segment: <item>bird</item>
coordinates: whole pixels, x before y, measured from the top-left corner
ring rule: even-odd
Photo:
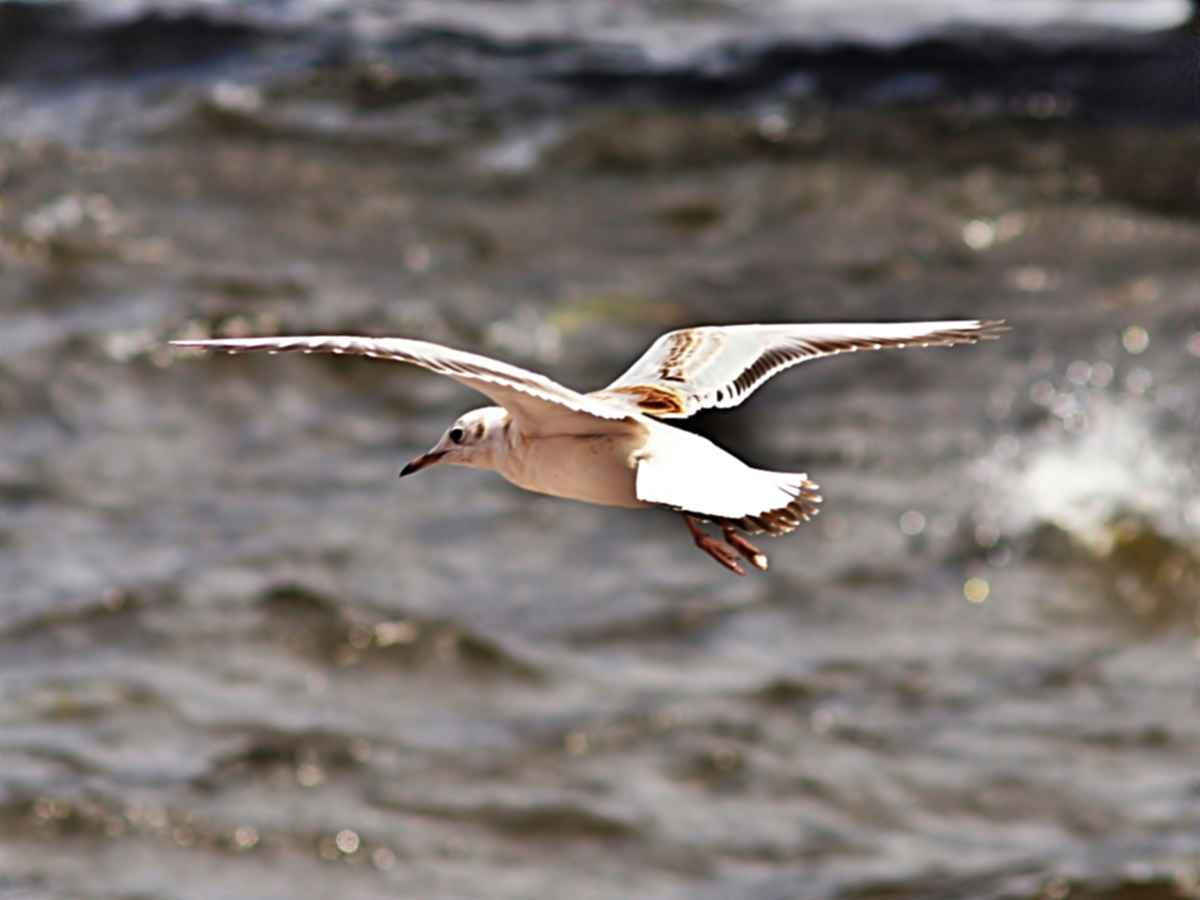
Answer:
[[[735,575],[746,575],[742,561],[766,572],[769,558],[745,536],[788,534],[815,516],[823,499],[808,474],[755,469],[702,436],[669,424],[705,409],[737,407],[773,376],[807,360],[855,351],[910,347],[944,347],[994,339],[1009,329],[1002,319],[886,323],[750,324],[687,327],[662,334],[623,374],[601,390],[580,393],[539,373],[477,354],[411,338],[323,335],[172,340],[172,346],[235,353],[255,351],[357,355],[412,364],[453,379],[481,393],[494,404],[464,413],[451,424],[432,448],[402,466],[401,478],[442,463],[495,471],[512,484],[532,492],[612,507],[665,508],[681,514],[695,545]],[[719,531],[720,539],[705,531],[705,525]]]

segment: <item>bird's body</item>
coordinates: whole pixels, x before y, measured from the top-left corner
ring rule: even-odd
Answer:
[[[911,346],[947,346],[996,337],[1004,328],[1001,322],[966,321],[813,325],[758,325],[690,328],[664,334],[621,376],[601,391],[578,393],[544,376],[482,356],[410,339],[320,336],[175,341],[175,345],[240,352],[254,350],[354,354],[408,362],[458,380],[500,403],[461,415],[431,450],[406,465],[402,476],[442,461],[493,470],[518,487],[542,494],[616,507],[665,507],[682,513],[698,546],[732,571],[743,574],[738,555],[765,570],[767,557],[738,533],[784,535],[816,514],[821,498],[805,474],[756,470],[704,438],[668,424],[664,419],[685,417],[707,407],[735,407],[773,375],[806,359],[856,350]],[[697,520],[715,522],[723,533],[724,543],[700,531]]]
[[[755,513],[767,512],[791,501],[780,481],[794,482],[798,488],[806,481],[805,476],[754,469],[702,436],[640,416],[605,424],[594,434],[525,436],[518,421],[510,420],[494,461],[493,469],[514,485],[533,492],[600,505],[633,508],[669,505],[711,519],[742,519],[747,513],[748,499]],[[701,501],[688,497],[698,476],[709,484],[708,496]],[[757,495],[765,498],[758,501],[749,499]]]
[[[510,421],[507,438],[497,456],[495,470],[512,484],[533,492],[600,505],[635,508],[651,505],[638,498],[636,490],[637,455],[647,443],[647,429],[642,423],[632,420],[619,420],[592,434],[568,434],[531,437],[523,432],[518,422]]]

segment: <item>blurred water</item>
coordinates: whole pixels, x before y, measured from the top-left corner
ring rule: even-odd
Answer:
[[[79,6],[97,20],[119,21],[154,13],[177,14],[202,10],[209,15],[283,28],[347,27],[361,37],[390,36],[415,26],[486,32],[509,40],[551,36],[622,42],[643,47],[662,59],[689,52],[716,41],[792,38],[848,38],[893,43],[908,40],[949,23],[961,26],[998,26],[1007,29],[1095,26],[1158,30],[1180,24],[1188,15],[1188,0],[1026,0],[1002,4],[980,0],[863,0],[851,4],[824,0],[787,0],[654,3],[542,0],[497,3],[484,0],[422,0],[400,3],[359,0],[336,2],[326,0],[85,0]]]
[[[794,26],[827,37],[813,6],[623,6],[607,20],[598,5],[211,5],[215,18],[160,20],[104,4],[125,26],[50,19],[0,6],[0,23],[34,22],[0,62],[0,856],[0,898],[542,897],[1159,898],[1196,896],[1200,879],[1200,730],[1195,716],[1200,589],[1200,202],[1194,110],[1176,80],[1191,39],[1182,34],[1074,39],[1052,52],[990,34],[887,50],[763,48],[746,56],[696,53],[677,65],[615,53],[607,39],[659,16],[691,37]],[[423,372],[356,359],[180,357],[164,346],[178,335],[337,331],[414,335],[504,357],[584,389],[603,385],[663,329],[698,322],[932,318],[1008,317],[1012,333],[983,347],[855,355],[806,365],[769,384],[741,410],[703,416],[695,426],[757,465],[809,471],[827,498],[819,520],[770,546],[771,574],[736,580],[695,551],[676,515],[596,508],[524,494],[483,473],[436,470],[397,482],[399,467],[478,397]],[[557,35],[520,50],[479,37],[481,27]],[[1139,28],[1168,24],[1134,19],[1158,4],[1086,4]],[[1054,6],[1078,19],[1082,3],[1005,5],[1022,27]],[[477,15],[470,30],[408,31],[433,15]],[[374,36],[363,44],[330,40],[344,26]],[[229,27],[233,19],[270,21],[269,33]]]

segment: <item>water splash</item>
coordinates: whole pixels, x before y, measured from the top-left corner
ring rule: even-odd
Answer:
[[[1063,390],[1040,382],[1031,393],[1035,403],[1045,407],[1051,418],[1038,432],[1022,441],[1012,435],[1000,440],[976,472],[989,487],[983,511],[976,513],[975,543],[985,550],[1020,545],[1028,554],[1088,576],[1096,589],[1087,595],[1108,598],[1116,608],[1147,624],[1170,624],[1185,619],[1200,628],[1200,485],[1196,465],[1195,436],[1159,426],[1162,410],[1154,398],[1128,386],[1124,392],[1083,388],[1070,380]]]
[[[1112,540],[1109,525],[1116,517],[1133,513],[1149,520],[1162,529],[1182,537],[1187,520],[1186,495],[1179,488],[1191,479],[1187,465],[1174,458],[1143,416],[1131,403],[1114,404],[1092,402],[1087,414],[1092,423],[1086,430],[1036,449],[1019,475],[1018,493],[1025,501],[1020,508],[1033,521],[1051,523],[1100,551]]]

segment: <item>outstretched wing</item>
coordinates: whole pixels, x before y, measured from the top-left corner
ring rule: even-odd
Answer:
[[[561,418],[572,415],[596,419],[619,420],[634,415],[633,411],[572,390],[540,374],[479,355],[427,342],[401,338],[379,338],[324,335],[320,336],[266,337],[171,341],[173,346],[217,350],[233,353],[253,351],[319,353],[357,355],[409,363],[449,377],[478,391],[508,410],[528,433],[536,433],[556,419],[555,427],[562,427]]]
[[[709,407],[728,408],[737,406],[771,377],[803,361],[844,352],[915,346],[951,346],[995,338],[1008,329],[1002,321],[961,320],[906,323],[865,323],[711,326],[684,329],[665,333],[616,381],[590,397],[623,404],[641,413],[662,418],[683,418]]]

